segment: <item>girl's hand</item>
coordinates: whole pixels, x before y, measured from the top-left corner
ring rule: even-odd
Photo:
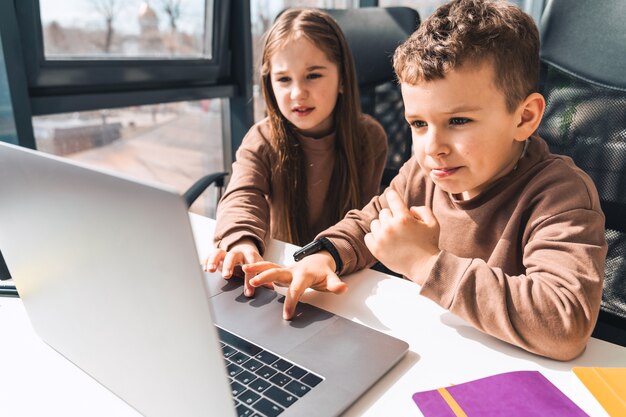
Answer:
[[[226,279],[229,279],[234,275],[235,267],[264,261],[259,253],[256,244],[250,239],[244,238],[231,247],[231,249],[227,252],[221,249],[217,248],[208,256],[204,262],[204,270],[207,272],[216,272],[221,267],[222,276]],[[255,274],[249,274],[244,272],[244,295],[251,298],[254,294],[254,288],[248,282]]]

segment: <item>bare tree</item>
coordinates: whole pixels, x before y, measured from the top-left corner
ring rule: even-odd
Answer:
[[[170,28],[172,33],[175,33],[177,30],[177,23],[181,15],[181,6],[182,0],[162,0],[161,3],[164,11],[168,17],[169,21]]]
[[[102,16],[105,20],[105,39],[102,48],[105,53],[109,53],[112,45],[114,30],[114,23],[115,19],[124,6],[123,0],[89,0],[93,6]]]

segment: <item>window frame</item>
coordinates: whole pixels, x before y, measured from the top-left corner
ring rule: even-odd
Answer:
[[[32,108],[32,116],[104,108],[219,97],[232,97],[238,94],[236,86],[229,78],[231,56],[228,26],[231,10],[231,2],[215,0],[213,4],[212,53],[210,58],[180,59],[144,58],[64,59],[46,59],[44,50],[43,28],[38,0],[21,0],[14,3],[22,46],[23,56]]]

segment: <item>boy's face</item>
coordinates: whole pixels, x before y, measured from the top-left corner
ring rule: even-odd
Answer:
[[[521,155],[524,138],[515,139],[516,127],[519,123],[518,111],[512,113],[507,110],[504,94],[494,84],[494,70],[492,64],[488,61],[475,65],[468,65],[450,72],[442,79],[419,83],[415,85],[402,83],[401,87],[405,108],[405,116],[411,126],[414,152],[422,168],[440,188],[463,199],[473,198],[483,191],[496,180],[512,171]]]

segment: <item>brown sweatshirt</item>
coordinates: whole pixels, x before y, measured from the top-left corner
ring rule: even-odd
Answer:
[[[514,171],[497,181],[487,190],[469,201],[460,201],[436,186],[422,170],[414,158],[407,162],[390,186],[402,196],[409,206],[426,206],[431,208],[440,225],[439,247],[441,252],[421,290],[422,294],[466,320],[482,331],[534,353],[561,360],[569,360],[581,354],[594,327],[598,315],[603,284],[604,264],[607,248],[604,231],[604,216],[600,207],[598,194],[592,180],[567,157],[550,154],[547,145],[541,138],[534,136],[530,140],[527,151]],[[364,243],[364,236],[369,230],[369,224],[387,204],[384,195],[375,198],[364,209],[350,211],[341,222],[320,234],[330,239],[337,248],[344,264],[342,275],[369,266],[376,262]]]
[[[273,208],[283,203],[286,191],[278,185],[282,182],[275,175],[272,168],[277,164],[277,157],[270,143],[269,120],[266,118],[253,126],[244,138],[237,152],[229,185],[217,208],[217,218],[214,240],[216,246],[227,251],[235,243],[246,236],[256,242],[261,254],[264,254],[266,242],[269,237],[287,241],[286,236],[280,236],[272,227],[279,212]],[[308,209],[307,217],[314,235],[336,223],[337,219],[332,217],[324,211],[324,203],[332,177],[333,168],[335,161],[335,133],[316,139],[299,135],[298,140],[304,151],[307,181]],[[358,163],[358,175],[362,185],[363,195],[360,208],[369,202],[372,197],[378,194],[383,171],[387,155],[387,137],[381,125],[369,115],[362,115],[359,120],[357,137],[362,147],[365,158]]]

